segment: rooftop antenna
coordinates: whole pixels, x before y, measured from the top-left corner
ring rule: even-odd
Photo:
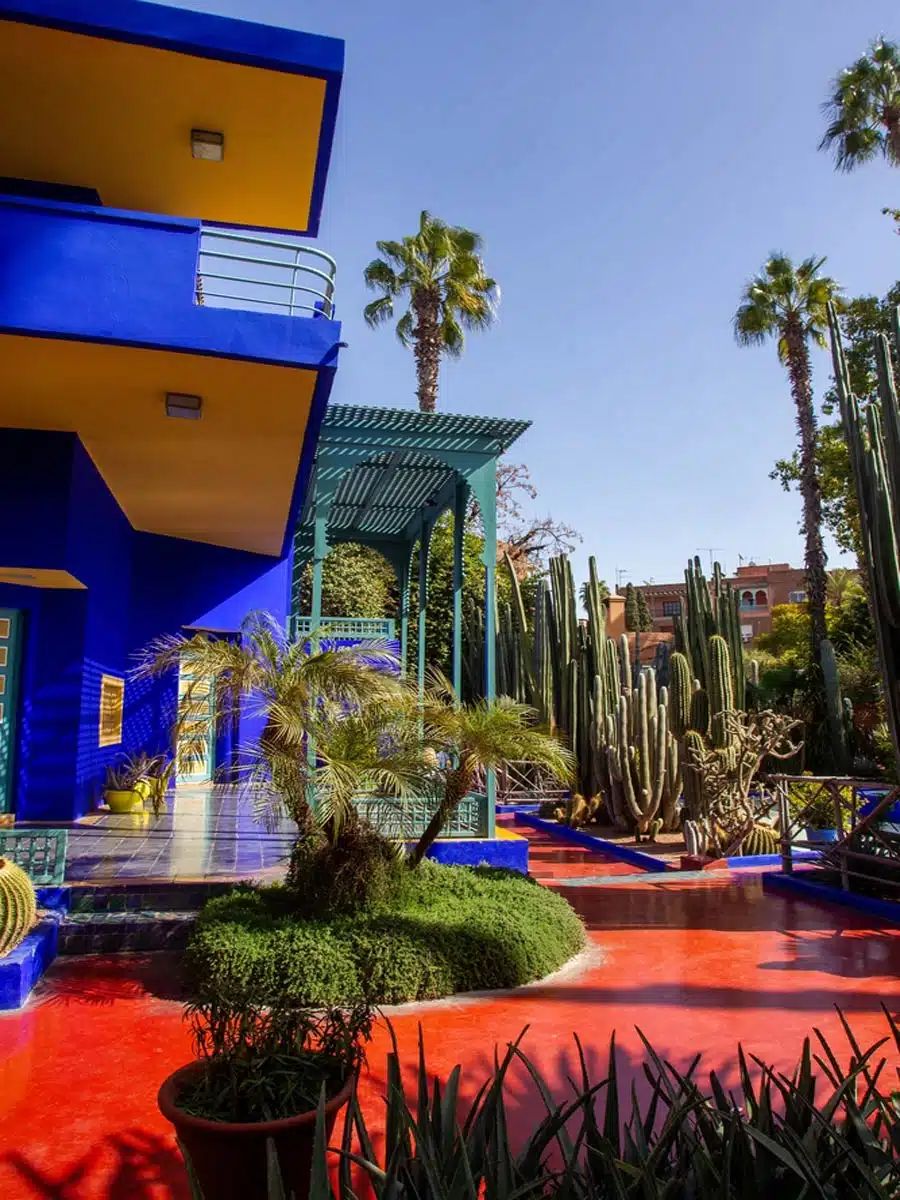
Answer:
[[[709,566],[710,574],[712,574],[714,567],[714,554],[717,552],[724,552],[724,548],[712,546],[714,547],[698,547],[697,552],[699,553],[703,551],[707,552],[709,556]]]
[[[629,573],[629,569],[616,566],[615,570],[616,590],[618,594],[622,581],[623,577]]]

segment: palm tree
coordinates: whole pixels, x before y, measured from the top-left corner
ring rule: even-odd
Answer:
[[[435,812],[409,857],[410,868],[418,866],[434,842],[452,818],[461,801],[471,792],[479,774],[485,770],[498,768],[508,761],[525,761],[544,768],[561,781],[570,782],[575,768],[575,756],[558,738],[537,725],[537,711],[507,697],[461,705],[456,702],[452,687],[447,681],[435,676],[426,698],[423,717],[426,744],[442,754],[448,765],[440,773],[442,792]]]
[[[828,302],[838,302],[841,290],[833,279],[820,273],[826,259],[809,258],[795,266],[785,254],[771,254],[761,273],[747,283],[734,320],[734,332],[739,345],[761,344],[776,337],[779,358],[787,369],[796,412],[799,446],[799,485],[803,501],[803,531],[805,539],[805,564],[814,662],[820,662],[820,644],[826,637],[826,557],[821,534],[822,497],[816,459],[817,430],[812,390],[809,340],[821,346],[826,344]]]
[[[830,120],[819,149],[834,150],[837,169],[848,171],[881,155],[892,165],[900,165],[900,52],[897,45],[880,38],[873,42],[867,53],[841,72],[834,82],[832,95],[822,108]]]
[[[383,293],[363,310],[366,321],[372,328],[393,318],[396,298],[408,296],[408,306],[396,325],[397,336],[405,347],[412,345],[416,364],[418,404],[422,412],[435,412],[441,356],[460,357],[464,347],[464,330],[486,329],[493,321],[500,292],[495,280],[486,275],[481,255],[482,241],[480,235],[461,227],[450,226],[423,210],[418,232],[399,241],[380,241],[376,244],[380,255],[365,268],[364,277],[367,287]]]
[[[244,619],[237,639],[214,639],[201,635],[166,635],[153,641],[143,655],[137,674],[160,675],[177,668],[192,681],[181,698],[177,729],[189,725],[206,706],[208,680],[214,680],[217,718],[225,718],[239,710],[263,718],[263,728],[256,743],[242,749],[244,779],[258,801],[285,808],[303,834],[313,828],[314,816],[308,795],[315,768],[307,760],[308,739],[321,733],[327,720],[396,700],[401,691],[396,654],[379,642],[364,642],[351,646],[329,646],[326,625],[318,637],[288,637],[280,624],[270,614],[254,612]]]

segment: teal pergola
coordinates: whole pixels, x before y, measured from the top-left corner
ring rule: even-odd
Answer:
[[[454,511],[452,678],[458,696],[462,693],[462,609],[464,520],[470,494],[479,506],[484,530],[485,604],[484,696],[495,697],[496,527],[496,461],[531,424],[523,420],[333,404],[326,411],[319,438],[317,455],[295,543],[295,572],[312,563],[312,593],[309,629],[313,633],[322,623],[322,567],[330,546],[345,542],[359,543],[379,551],[395,570],[401,598],[401,658],[405,666],[408,658],[411,584],[414,569],[418,580],[417,624],[418,644],[417,674],[420,691],[424,685],[426,653],[425,621],[428,601],[427,567],[431,535],[442,512]]]

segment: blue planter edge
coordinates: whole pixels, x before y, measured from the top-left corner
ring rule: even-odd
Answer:
[[[35,985],[56,957],[58,945],[59,919],[53,914],[41,919],[30,934],[12,951],[0,961],[0,1012],[15,1011],[23,1007]]]
[[[736,856],[727,858],[726,861],[729,867],[752,866],[779,866],[783,860],[780,853],[776,854],[749,856]],[[818,851],[800,850],[794,849],[792,855],[793,861],[810,861],[818,859],[820,855]]]
[[[863,896],[847,892],[837,888],[777,872],[767,872],[762,875],[763,889],[769,891],[790,893],[807,900],[831,903],[863,913],[870,916],[876,916],[900,927],[900,903]]]
[[[675,869],[655,857],[622,847],[617,844],[545,819],[536,817],[529,813],[517,811],[514,818],[516,824],[522,824],[552,834],[560,839],[633,865],[649,873],[669,872]]]

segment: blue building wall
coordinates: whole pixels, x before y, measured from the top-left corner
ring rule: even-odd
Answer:
[[[52,589],[0,584],[0,604],[26,613],[21,681],[15,806],[21,820],[69,820],[86,813],[98,797],[106,765],[126,750],[166,748],[175,716],[176,679],[126,680],[122,745],[106,748],[98,747],[100,679],[104,673],[129,677],[137,653],[155,637],[193,627],[221,632],[235,632],[249,610],[266,609],[281,622],[286,621],[289,589],[288,561],[134,531],[76,436],[72,434],[2,429],[0,445],[0,565],[68,570],[85,589]],[[242,716],[239,730],[219,729],[219,757],[252,736],[257,720]]]

